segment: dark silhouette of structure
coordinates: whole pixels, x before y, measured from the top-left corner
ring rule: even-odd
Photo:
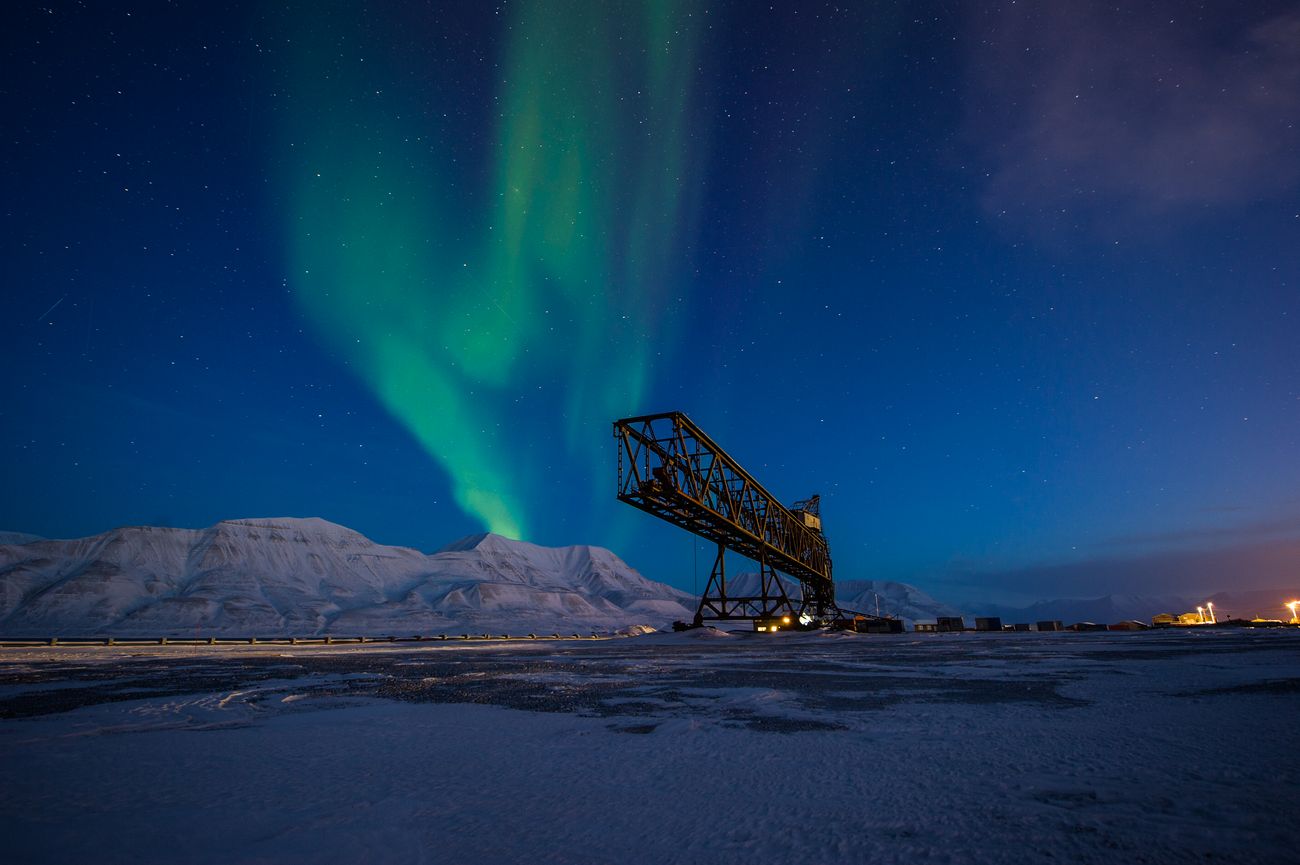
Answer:
[[[683,413],[674,412],[620,419],[613,426],[618,445],[618,499],[717,544],[717,556],[693,621],[697,627],[707,621],[752,620],[758,630],[827,626],[843,615],[836,604],[828,542],[822,532],[818,495],[785,507]],[[759,564],[758,594],[729,594],[724,557],[728,549]],[[777,575],[778,570],[798,580],[802,589],[797,607]]]

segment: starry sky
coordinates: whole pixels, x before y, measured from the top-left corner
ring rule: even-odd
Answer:
[[[238,516],[322,516],[384,542],[430,550],[484,529],[549,545],[607,545],[649,576],[690,590],[707,566],[689,535],[616,502],[611,420],[631,414],[684,410],[782,499],[820,493],[837,578],[907,580],[945,599],[1019,600],[1294,586],[1300,578],[1300,2],[986,3],[520,2],[7,4],[3,14],[3,313],[0,317],[0,528],[71,538],[130,523],[198,527]]]

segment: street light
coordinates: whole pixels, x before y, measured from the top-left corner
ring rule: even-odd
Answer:
[[[1210,614],[1211,623],[1217,623],[1213,608],[1213,603],[1207,601],[1207,608]]]
[[[1199,617],[1200,623],[1205,623],[1204,609],[1205,608],[1201,606],[1197,606],[1197,612]]]
[[[1291,601],[1286,604],[1291,613],[1291,623],[1296,624],[1300,623],[1300,618],[1297,617],[1297,607],[1300,606],[1300,601]]]

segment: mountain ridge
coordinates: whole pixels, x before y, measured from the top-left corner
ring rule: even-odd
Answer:
[[[323,519],[282,517],[223,520],[201,529],[125,525],[84,539],[47,539],[16,532],[0,532],[0,633],[13,636],[86,635],[186,635],[260,632],[291,635],[491,632],[613,631],[637,625],[663,626],[694,617],[696,597],[643,576],[608,549],[586,545],[546,547],[489,533],[468,534],[429,554],[407,547],[377,544],[357,531]],[[836,582],[837,602],[846,609],[877,613],[899,617],[909,624],[943,615],[999,615],[1004,622],[1148,620],[1159,612],[1181,613],[1212,600],[1219,616],[1284,616],[1279,592],[1222,592],[1202,598],[1126,595],[1040,601],[1028,606],[942,603],[916,587],[892,580],[841,580]],[[730,593],[757,590],[757,574],[741,572],[728,579]],[[792,600],[800,597],[798,580],[782,578]]]
[[[252,518],[221,521],[201,530],[127,525],[87,538],[0,544],[0,630],[8,634],[167,634],[255,632],[306,635],[330,633],[434,633],[472,630],[615,629],[648,623],[660,627],[691,614],[694,600],[685,593],[645,578],[608,550],[589,546],[549,548],[488,534],[467,536],[430,555],[409,548],[379,545],[352,529],[318,518]]]

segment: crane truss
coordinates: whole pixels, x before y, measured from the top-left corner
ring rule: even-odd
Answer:
[[[613,424],[618,447],[618,499],[719,545],[711,575],[694,619],[697,626],[707,620],[750,619],[758,621],[798,616],[802,622],[824,622],[841,612],[836,608],[829,547],[821,531],[816,497],[792,510],[785,507],[683,413],[674,412],[621,419]],[[760,566],[758,594],[729,595],[723,553],[727,549],[757,562]],[[777,570],[798,580],[802,590],[798,608],[788,597]]]

